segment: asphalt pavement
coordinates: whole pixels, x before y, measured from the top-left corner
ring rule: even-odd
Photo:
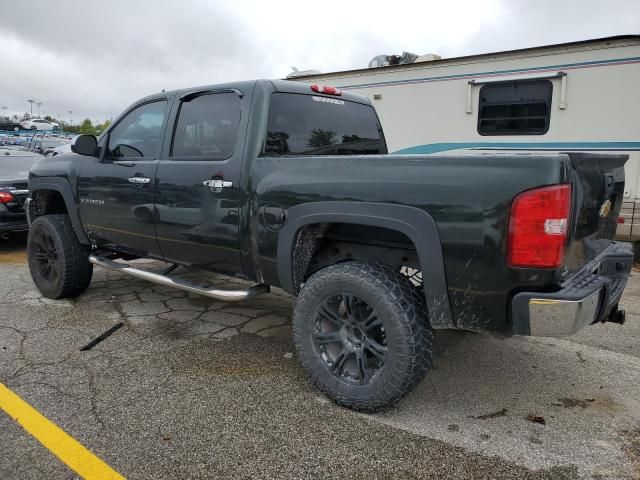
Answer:
[[[0,381],[127,478],[429,478],[611,478],[640,479],[640,274],[634,273],[622,303],[628,313],[626,325],[597,325],[566,339],[513,337],[505,338],[462,332],[436,332],[434,368],[417,389],[395,407],[375,415],[361,415],[337,406],[313,389],[297,362],[291,339],[292,298],[278,291],[241,304],[220,303],[96,268],[90,290],[75,300],[53,301],[42,298],[32,284],[25,261],[22,240],[0,244]],[[74,473],[8,416],[0,412],[0,479],[77,478]],[[120,322],[124,325],[87,351],[80,349]],[[225,277],[206,276],[214,284],[229,287],[242,282]]]

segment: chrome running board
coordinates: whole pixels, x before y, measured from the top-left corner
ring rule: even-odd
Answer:
[[[121,271],[135,277],[158,284],[171,287],[185,291],[198,294],[221,301],[236,302],[250,299],[256,296],[264,293],[268,293],[270,289],[268,285],[260,284],[250,287],[245,290],[233,290],[209,289],[179,278],[175,278],[135,268],[123,263],[118,263],[106,258],[93,255],[89,255],[89,263],[113,270]]]

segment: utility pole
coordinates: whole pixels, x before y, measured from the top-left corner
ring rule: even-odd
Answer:
[[[28,101],[30,105],[30,117],[33,117],[33,103],[36,101],[32,99],[29,99]]]
[[[42,102],[40,102],[36,103],[36,104],[38,108],[38,118],[42,117],[41,116],[41,111],[40,109],[42,105]]]
[[[3,106],[1,107],[3,111],[3,117],[7,118],[6,117],[6,111],[8,107],[7,106]]]

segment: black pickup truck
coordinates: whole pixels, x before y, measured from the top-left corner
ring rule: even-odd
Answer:
[[[341,405],[370,412],[396,402],[420,381],[431,366],[433,329],[459,329],[520,335],[570,335],[587,325],[605,321],[624,322],[624,312],[617,308],[634,260],[629,245],[612,241],[623,196],[625,157],[578,153],[520,154],[489,153],[459,156],[389,155],[376,111],[365,98],[329,87],[281,81],[259,80],[165,92],[141,99],[128,108],[98,139],[85,135],[75,138],[71,152],[38,162],[30,171],[28,212],[31,224],[28,243],[29,266],[35,284],[45,297],[58,298],[80,295],[90,283],[93,264],[220,300],[246,300],[277,286],[297,297],[293,316],[294,338],[299,358],[316,385]],[[228,291],[136,267],[125,262],[141,257],[238,276],[256,283],[246,290]]]

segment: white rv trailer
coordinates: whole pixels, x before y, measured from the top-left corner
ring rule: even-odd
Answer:
[[[625,198],[618,231],[618,239],[640,240],[640,35],[628,35],[516,50],[445,59],[430,55],[433,60],[413,63],[304,76],[294,80],[333,86],[362,94],[370,98],[380,117],[390,152],[403,153],[438,153],[488,149],[611,152],[627,153],[630,158],[625,167]]]

